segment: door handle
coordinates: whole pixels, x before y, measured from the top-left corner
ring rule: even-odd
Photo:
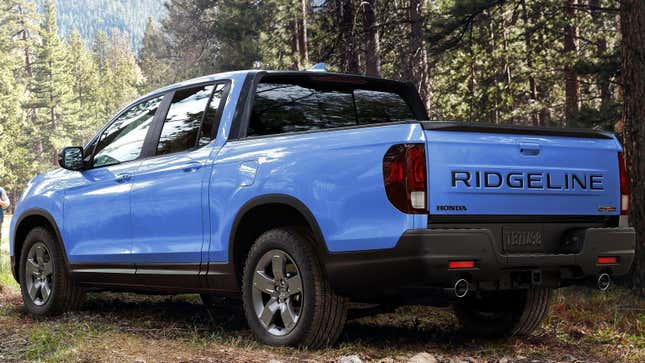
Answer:
[[[199,170],[202,166],[202,164],[198,162],[189,162],[188,165],[183,168],[183,171],[186,172],[193,172]]]
[[[536,144],[520,144],[520,152],[522,155],[529,156],[536,156],[540,154],[540,145]]]
[[[117,183],[122,183],[130,181],[132,177],[129,173],[124,173],[117,175],[115,179]]]

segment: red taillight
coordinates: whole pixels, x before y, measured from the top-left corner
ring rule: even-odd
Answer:
[[[597,264],[601,265],[610,264],[615,264],[617,263],[617,259],[616,257],[602,256],[597,258]]]
[[[465,260],[463,261],[449,261],[449,269],[471,269],[475,267],[475,262],[472,260]]]
[[[620,205],[621,215],[625,215],[629,214],[630,202],[630,193],[629,176],[627,172],[626,164],[624,158],[623,153],[619,151],[618,156],[619,171],[620,179]]]
[[[399,144],[391,147],[384,156],[383,165],[384,180],[386,192],[389,200],[395,207],[405,213],[417,214],[426,213],[427,180],[425,154],[425,148],[424,144]]]

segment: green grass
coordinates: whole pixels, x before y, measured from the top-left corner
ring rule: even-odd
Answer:
[[[65,317],[56,321],[46,321],[30,330],[28,339],[29,345],[23,350],[21,355],[24,360],[31,361],[59,362],[76,361],[76,355],[80,347],[84,345],[90,340],[98,337],[107,332],[107,327],[103,324],[74,318],[66,315]]]
[[[551,313],[544,325],[545,330],[553,332],[559,342],[591,347],[599,352],[612,353],[617,361],[634,362],[645,362],[645,300],[640,297],[634,295],[632,291],[619,287],[613,287],[608,292],[573,287],[557,291],[551,308]]]

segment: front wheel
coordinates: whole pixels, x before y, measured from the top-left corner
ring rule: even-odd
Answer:
[[[246,260],[243,277],[243,301],[245,316],[250,327],[257,339],[266,344],[277,346],[297,346],[318,347],[336,342],[343,328],[347,314],[347,303],[345,298],[335,295],[323,274],[321,266],[313,250],[311,237],[299,230],[288,228],[281,228],[268,231],[260,236],[253,245]]]
[[[519,335],[529,335],[537,328],[548,313],[552,290],[548,288],[531,288],[527,290],[508,291],[487,293],[483,295],[466,297],[453,305],[454,310],[457,317],[466,333],[477,336],[490,337],[495,337]]]
[[[27,234],[20,257],[19,276],[21,291],[25,307],[28,313],[35,316],[50,316],[59,314],[78,306],[82,300],[82,290],[78,287],[66,276],[64,258],[54,235],[48,229],[41,227],[36,227]]]

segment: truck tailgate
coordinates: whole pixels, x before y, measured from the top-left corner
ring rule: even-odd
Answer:
[[[430,215],[563,215],[572,216],[595,215],[620,215],[620,185],[617,153],[622,150],[617,140],[611,135],[586,131],[574,132],[568,131],[556,132],[532,131],[522,128],[500,128],[464,127],[456,128],[428,127],[424,125],[427,145],[428,207]]]

